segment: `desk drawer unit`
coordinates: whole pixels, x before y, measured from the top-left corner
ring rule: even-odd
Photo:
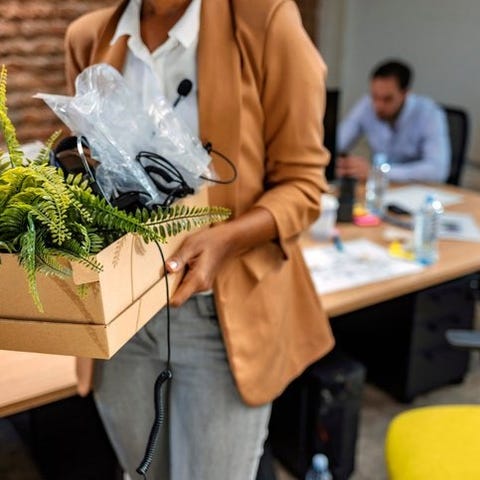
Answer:
[[[401,401],[409,402],[418,394],[455,382],[461,382],[468,368],[469,352],[453,348],[446,342],[445,331],[451,328],[460,328],[471,329],[473,324],[475,301],[471,285],[476,281],[477,275],[470,275],[443,284],[388,301],[354,312],[333,318],[331,322],[338,346],[360,360],[367,368],[367,379],[380,387]]]
[[[416,295],[414,310],[415,320],[413,325],[412,340],[412,351],[425,351],[426,348],[446,345],[445,331],[454,328],[469,328],[474,314],[474,303],[469,279],[461,279],[463,280],[448,283],[424,291]]]

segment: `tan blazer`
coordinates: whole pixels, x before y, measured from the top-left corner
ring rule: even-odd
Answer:
[[[233,160],[238,171],[238,180],[232,185],[210,187],[210,204],[231,207],[234,218],[255,206],[264,207],[272,213],[278,227],[279,239],[260,246],[227,261],[217,277],[214,288],[219,318],[231,368],[242,397],[247,404],[256,405],[273,400],[306,366],[332,349],[333,340],[327,318],[321,307],[297,243],[298,236],[318,216],[320,195],[325,188],[324,169],[330,159],[323,145],[322,119],[324,110],[325,66],[303,28],[296,4],[291,0],[203,0],[198,55],[198,96],[201,139]],[[71,24],[66,36],[67,76],[71,90],[77,74],[90,64],[106,62],[121,70],[126,56],[128,38],[122,37],[111,47],[110,42],[120,16],[128,2],[124,0],[118,6],[94,11]],[[224,164],[214,159],[214,169],[226,178],[231,174]]]

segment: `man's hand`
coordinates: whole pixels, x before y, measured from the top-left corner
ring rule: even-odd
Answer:
[[[335,165],[336,175],[337,179],[344,176],[356,177],[359,181],[364,181],[367,179],[370,169],[370,162],[366,158],[359,156],[349,156],[341,156],[337,157]]]
[[[216,277],[224,261],[248,249],[275,238],[278,234],[275,222],[270,212],[263,208],[254,208],[236,219],[189,235],[180,248],[166,263],[168,272],[179,272],[186,266],[186,273],[170,302],[172,306],[177,307],[183,304],[192,294],[208,290],[212,288]]]

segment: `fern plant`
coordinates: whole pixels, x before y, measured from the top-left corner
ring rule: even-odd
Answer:
[[[220,207],[198,207],[176,206],[154,210],[140,209],[133,213],[128,213],[110,205],[106,200],[95,195],[81,174],[65,176],[61,170],[47,164],[49,151],[59,135],[58,131],[47,141],[45,147],[35,159],[27,159],[20,148],[15,129],[8,116],[6,101],[6,70],[3,66],[0,75],[0,130],[3,134],[8,155],[0,151],[0,252],[16,254],[20,264],[26,271],[30,292],[37,307],[42,310],[36,282],[36,273],[54,275],[64,278],[71,275],[71,270],[61,258],[79,262],[98,272],[103,268],[93,256],[126,233],[138,234],[147,242],[155,241],[165,243],[169,237],[193,228],[227,219],[230,213],[228,209]]]

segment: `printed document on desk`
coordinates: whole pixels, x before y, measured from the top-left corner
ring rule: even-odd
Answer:
[[[421,271],[423,267],[416,263],[391,257],[386,249],[366,239],[359,239],[345,242],[343,251],[339,251],[334,245],[303,248],[303,253],[306,263],[309,268],[317,293],[324,294],[386,280],[396,277],[415,273]]]

